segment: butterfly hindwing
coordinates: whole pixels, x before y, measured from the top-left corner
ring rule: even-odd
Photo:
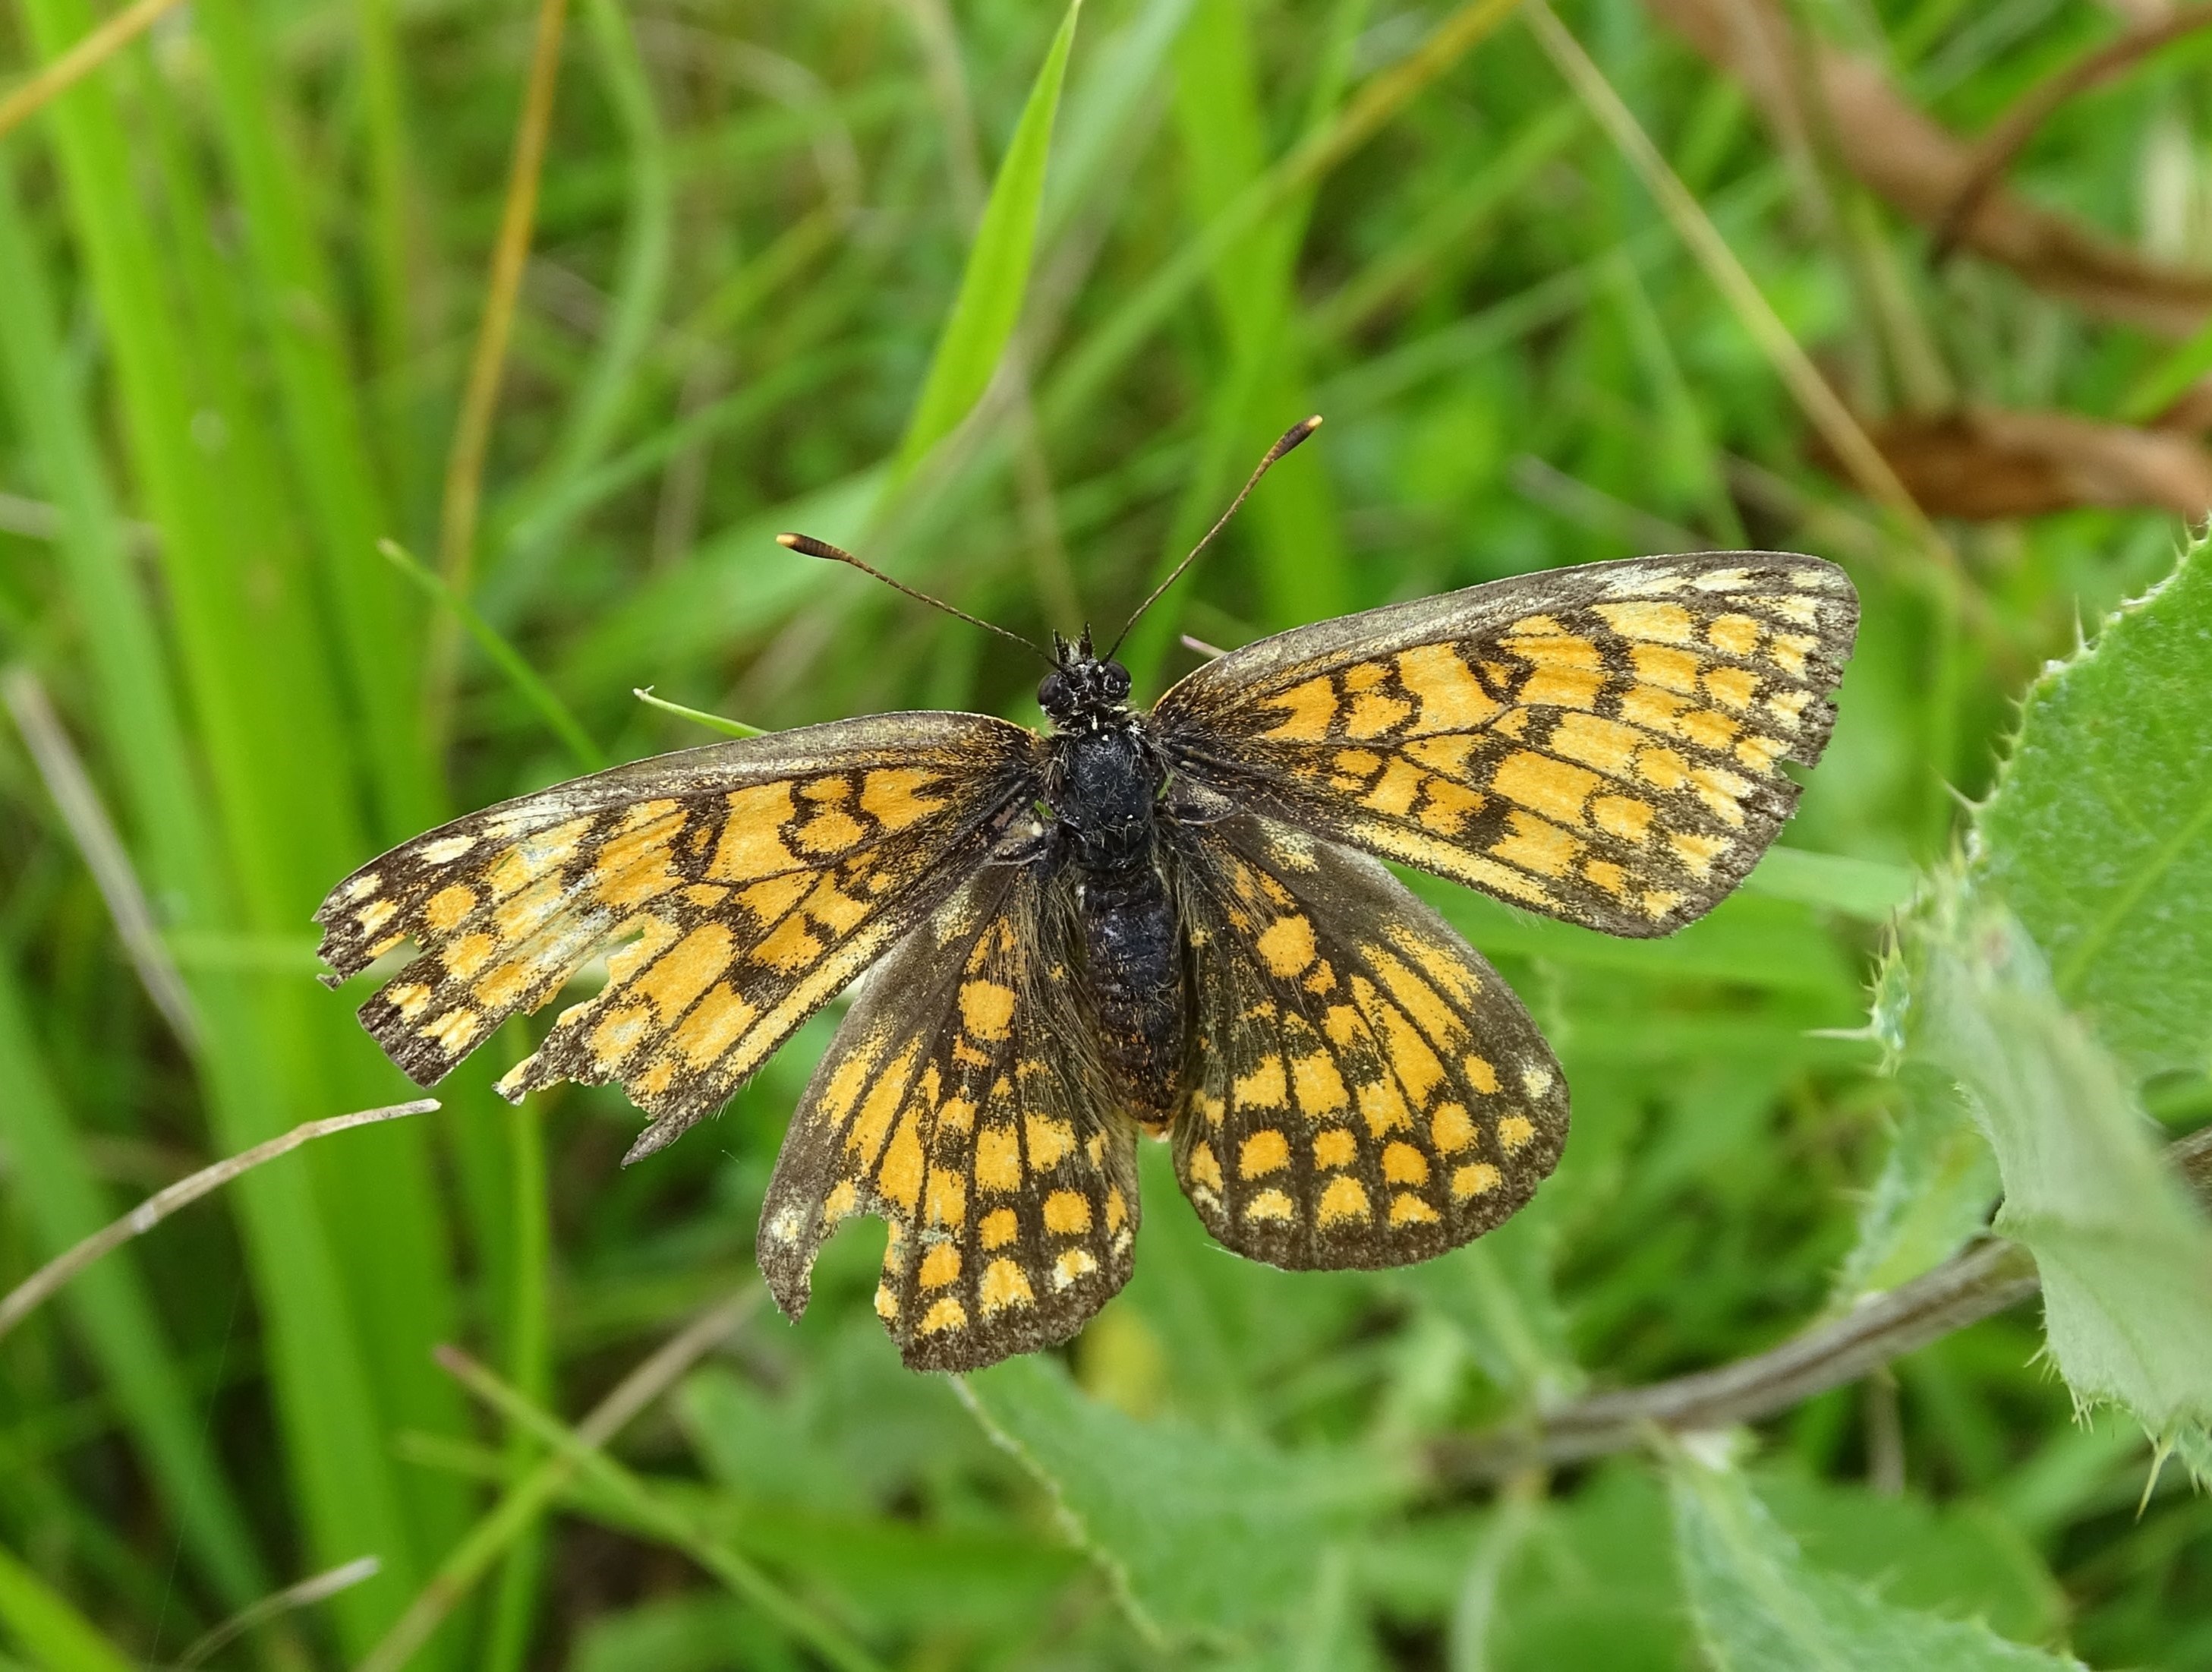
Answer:
[[[1379,1268],[1424,1259],[1459,1245],[1511,1216],[1557,1163],[1567,1132],[1568,1092],[1558,1063],[1517,998],[1468,945],[1375,860],[1270,819],[1243,815],[1181,831],[1171,852],[1194,971],[1191,1060],[1172,1133],[1178,1176],[1202,1219],[1219,1242],[1243,1255],[1287,1268]]]
[[[398,1066],[422,1085],[434,1084],[512,1013],[540,1008],[591,958],[607,952],[609,980],[599,994],[565,1012],[539,1049],[500,1082],[510,1097],[561,1079],[620,1083],[654,1120],[634,1155],[656,1148],[719,1107],[778,1043],[945,898],[981,861],[1002,817],[1036,793],[1034,734],[988,716],[913,714],[838,723],[709,746],[616,769],[493,807],[434,830],[384,855],[337,886],[317,914],[335,982],[411,939],[421,952],[361,1007],[362,1021]]]
[[[1476,887],[1521,906],[1618,935],[1662,935],[1708,911],[1752,866],[1790,812],[1798,790],[1780,763],[1816,762],[1834,720],[1832,696],[1856,630],[1856,595],[1841,569],[1814,557],[1746,551],[1638,559],[1522,576],[1291,630],[1232,652],[1198,669],[1164,696],[1156,711],[1155,732],[1170,762],[1213,795]]]
[[[1070,1338],[1127,1280],[1138,1213],[1133,1124],[1115,1109],[1089,1035],[1072,1001],[1070,880],[1038,868],[993,866],[962,886],[872,975],[817,1068],[792,1122],[763,1209],[757,1262],[784,1311],[796,1318],[805,1308],[817,1250],[845,1219],[863,1213],[884,1219],[890,1231],[875,1305],[911,1368],[946,1371],[971,1369]]]

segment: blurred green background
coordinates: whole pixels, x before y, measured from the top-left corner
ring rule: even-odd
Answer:
[[[441,1112],[333,1138],[257,1172],[106,1262],[0,1344],[0,1642],[21,1665],[486,1668],[1792,1667],[1791,1650],[1729,1650],[1677,1577],[1699,1526],[1802,1558],[1893,1608],[1985,1625],[1959,1667],[2063,1645],[2096,1667],[2212,1665],[2212,1508],[2120,1413],[2081,1421],[2019,1307],[1763,1422],[1741,1457],[1759,1498],[1707,1501],[1632,1453],[1486,1487],[1437,1473],[1436,1444],[1570,1396],[1727,1363],[1948,1256],[1996,1195],[1986,1152],[1955,1147],[1911,1251],[1868,1228],[1915,1097],[1864,1029],[1887,909],[1955,857],[2038,668],[2172,568],[2203,459],[2191,393],[2212,356],[2212,33],[2180,36],[2056,110],[2008,176],[2109,264],[1969,247],[1936,266],[1911,134],[1820,105],[1820,52],[1844,53],[1959,136],[1985,131],[2034,86],[2160,11],[2083,0],[1571,0],[1557,16],[1687,189],[1672,222],[1561,56],[1507,0],[1088,0],[1078,21],[1031,0],[192,0],[0,142],[0,649],[16,725],[0,734],[0,1273],[10,1282],[153,1189],[298,1122],[410,1094],[315,972],[307,915],[335,879],[439,819],[606,763],[710,740],[632,690],[773,728],[901,707],[978,708],[1035,724],[1034,668],[1000,641],[771,542],[799,527],[1026,635],[1119,622],[1288,423],[1317,410],[1328,427],[1278,472],[1133,648],[1143,696],[1212,644],[1512,573],[1649,551],[1764,544],[1844,562],[1866,605],[1834,740],[1784,842],[1858,866],[1778,865],[1675,940],[1627,945],[1432,890],[1518,988],[1568,1065],[1576,1133],[1535,1206],[1478,1246],[1406,1274],[1285,1275],[1211,1248],[1153,1152],[1134,1281],[1063,1358],[955,1384],[905,1373],[868,1307],[881,1228],[841,1236],[798,1328],[754,1302],[753,1222],[785,1122],[837,1012],[810,1024],[716,1122],[625,1172],[637,1114],[605,1088],[500,1104],[489,1083],[529,1046],[518,1026],[441,1089]],[[455,1342],[536,1408],[573,1425],[704,1310],[733,1304],[591,1467],[548,1471],[554,1436],[475,1399],[430,1353]],[[494,276],[532,52],[559,34],[541,179],[508,310]],[[1816,438],[1802,379],[1825,380],[1938,520],[1931,528]],[[18,0],[0,51],[25,80],[100,21],[86,0]],[[1772,336],[1683,241],[1684,222],[1716,230],[1805,356],[1795,395]],[[2202,1059],[2153,1083],[2148,1108],[2177,1136],[2212,1114]],[[482,638],[378,549],[389,538],[467,593]],[[494,366],[480,472],[455,440],[471,364]],[[1711,47],[1749,18],[1795,44],[1761,71]],[[1835,1666],[1931,1664],[1865,1644]]]

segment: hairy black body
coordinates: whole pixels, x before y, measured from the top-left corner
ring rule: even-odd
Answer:
[[[1060,645],[1061,666],[1040,685],[1039,701],[1054,726],[1044,799],[1054,823],[1046,839],[1076,877],[1085,964],[1084,976],[1104,1064],[1115,1079],[1129,1113],[1152,1130],[1164,1128],[1176,1096],[1185,1045],[1184,968],[1180,925],[1160,865],[1158,814],[1167,772],[1137,715],[1127,707],[1130,678],[1121,665],[1094,657],[1087,634],[1076,646]]]

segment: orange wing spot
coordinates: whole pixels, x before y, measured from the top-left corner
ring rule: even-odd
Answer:
[[[1379,949],[1370,949],[1370,966],[1393,996],[1428,1037],[1448,1042],[1460,1028],[1459,1017],[1437,991],[1404,964]],[[1413,1092],[1417,1098],[1425,1098],[1430,1068],[1423,1064],[1424,1085]],[[1433,1076],[1440,1079],[1443,1072],[1441,1063],[1434,1063]],[[1394,1033],[1394,1049],[1400,1044]]]
[[[1455,776],[1466,772],[1468,761],[1480,741],[1476,735],[1463,733],[1451,735],[1414,738],[1401,747],[1401,754],[1437,772]]]
[[[1012,1243],[1018,1235],[1018,1221],[1015,1211],[1008,1207],[992,1210],[981,1219],[979,1229],[981,1245],[985,1249],[994,1249]]]
[[[1025,1117],[1024,1135],[1026,1140],[1030,1168],[1042,1171],[1053,1170],[1076,1148],[1073,1129],[1066,1122],[1045,1118],[1033,1114]]]
[[[738,902],[764,927],[785,917],[810,892],[813,879],[805,872],[797,872],[750,885],[738,895]]]
[[[1518,1115],[1510,1115],[1501,1118],[1498,1123],[1497,1131],[1499,1145],[1509,1154],[1516,1152],[1528,1143],[1534,1134],[1534,1125],[1528,1116]]]
[[[1413,1121],[1403,1097],[1394,1081],[1385,1079],[1359,1085],[1356,1099],[1371,1134],[1378,1138],[1393,1130],[1411,1129]]]
[[[472,1009],[459,1008],[447,1012],[421,1030],[421,1036],[435,1040],[447,1054],[457,1055],[464,1052],[483,1031],[483,1017]]]
[[[1740,801],[1753,787],[1748,781],[1723,768],[1706,766],[1695,769],[1689,776],[1700,800],[1732,828],[1741,828],[1745,820]]]
[[[970,1099],[954,1097],[945,1101],[937,1111],[937,1131],[945,1135],[963,1135],[971,1128],[977,1105]]]
[[[980,1039],[995,1042],[1007,1037],[1017,997],[1013,988],[999,982],[978,979],[963,983],[958,996],[963,1027],[969,1033]]]
[[[1089,1201],[1079,1192],[1062,1189],[1053,1192],[1046,1200],[1043,1209],[1043,1221],[1048,1231],[1061,1235],[1078,1235],[1088,1232],[1093,1221]]]
[[[1257,1193],[1243,1207],[1243,1217],[1249,1221],[1287,1222],[1294,1218],[1295,1208],[1291,1198],[1280,1189],[1269,1189]]]
[[[1449,644],[1430,644],[1401,653],[1395,661],[1401,685],[1419,702],[1419,716],[1415,730],[1420,733],[1466,733],[1486,724],[1502,711],[1502,705],[1484,690],[1472,672]]]
[[[1248,1073],[1239,1077],[1233,1083],[1232,1101],[1241,1107],[1262,1108],[1280,1108],[1285,1103],[1287,1086],[1283,1061],[1279,1055],[1271,1055],[1262,1060]]]
[[[1239,1158],[1240,1176],[1249,1179],[1261,1176],[1281,1169],[1289,1163],[1289,1146],[1283,1134],[1274,1129],[1262,1129],[1248,1136],[1242,1146]]]
[[[966,1222],[966,1183],[962,1175],[940,1169],[932,1170],[927,1189],[926,1214],[929,1224],[957,1230]]]
[[[1309,1116],[1319,1116],[1340,1111],[1349,1105],[1349,1095],[1334,1060],[1325,1053],[1316,1052],[1295,1059],[1291,1065],[1294,1093],[1298,1108]]]
[[[781,840],[781,830],[796,812],[790,784],[778,781],[732,792],[726,797],[728,811],[708,875],[723,881],[741,881],[768,877],[798,868],[801,863]]]
[[[1728,850],[1731,844],[1726,837],[1682,831],[1668,832],[1668,842],[1676,855],[1687,868],[1701,879],[1709,875],[1715,859]]]
[[[1585,858],[1582,866],[1583,877],[1594,885],[1618,897],[1624,897],[1627,875],[1620,865],[1593,858]]]
[[[1806,655],[1817,646],[1817,639],[1808,635],[1777,633],[1771,641],[1769,653],[1771,662],[1786,673],[1795,678],[1804,677]]]
[[[1127,1222],[1127,1212],[1126,1198],[1118,1186],[1109,1186],[1105,1206],[1105,1220],[1109,1231],[1121,1231]]]
[[[1715,751],[1726,750],[1735,739],[1740,729],[1738,723],[1711,709],[1697,709],[1680,716],[1676,728],[1678,734],[1697,746]]]
[[[864,825],[840,807],[826,806],[791,832],[791,840],[811,854],[827,856],[840,853],[859,843],[866,833]]]
[[[1639,846],[1645,841],[1656,811],[1650,803],[1626,796],[1613,795],[1595,797],[1589,805],[1590,821],[1598,830],[1618,839]]]
[[[1491,729],[1494,733],[1518,741],[1525,738],[1532,716],[1532,710],[1525,707],[1515,707],[1501,717]]]
[[[708,922],[692,930],[630,983],[632,991],[651,1000],[662,1018],[673,1018],[684,1012],[729,964],[736,951],[734,934],[724,923]]]
[[[999,1192],[1011,1192],[1019,1188],[1023,1178],[1018,1134],[1012,1126],[993,1126],[983,1128],[977,1138],[974,1170],[975,1179],[981,1189]]]
[[[1424,782],[1424,799],[1416,816],[1424,827],[1443,836],[1456,836],[1464,827],[1467,820],[1486,805],[1484,796],[1453,781],[1432,776]]]
[[[1753,733],[1741,739],[1734,751],[1735,757],[1741,763],[1762,775],[1771,774],[1775,763],[1787,750],[1789,745],[1781,740]]]
[[[1382,757],[1368,750],[1346,750],[1339,751],[1334,756],[1332,764],[1335,771],[1363,779],[1375,772],[1382,763]]]
[[[444,865],[468,852],[477,846],[478,838],[472,836],[458,836],[444,838],[424,845],[419,851],[419,856],[426,864]],[[373,875],[360,879],[349,891],[364,893],[373,891],[379,885],[379,878]]]
[[[1053,1280],[1055,1289],[1065,1290],[1082,1277],[1097,1271],[1097,1261],[1088,1250],[1079,1247],[1066,1249],[1059,1256],[1054,1264]]]
[[[1724,654],[1741,658],[1747,658],[1757,647],[1763,629],[1761,623],[1753,617],[1737,613],[1717,616],[1707,627],[1706,638],[1712,646]]]
[[[1678,645],[1690,643],[1694,623],[1690,611],[1678,604],[1647,601],[1593,606],[1593,611],[1624,637]]]
[[[1347,691],[1358,693],[1373,690],[1383,683],[1388,670],[1379,662],[1370,661],[1356,665],[1343,672],[1341,676],[1343,685]]]
[[[787,975],[799,974],[811,966],[825,951],[825,943],[809,931],[803,918],[796,915],[787,917],[750,950],[749,958]]]
[[[1324,1170],[1340,1170],[1352,1165],[1357,1158],[1358,1147],[1356,1137],[1347,1128],[1333,1128],[1319,1133],[1313,1140],[1311,1147],[1316,1169]]]
[[[926,1313],[918,1327],[918,1332],[924,1335],[938,1334],[964,1328],[969,1321],[964,1305],[957,1298],[947,1296],[938,1299]]]
[[[1407,759],[1394,757],[1378,781],[1359,799],[1361,805],[1375,812],[1395,817],[1407,815],[1419,797],[1427,775]]]
[[[1384,1006],[1380,1019],[1387,1038],[1391,1067],[1405,1091],[1416,1105],[1425,1104],[1429,1095],[1444,1079],[1443,1064],[1422,1035],[1396,1007]]]
[[[1259,734],[1263,738],[1305,742],[1320,741],[1327,737],[1338,705],[1332,682],[1325,676],[1305,681],[1274,696],[1263,699],[1265,706],[1287,709],[1289,717],[1269,731]]]
[[[511,943],[525,939],[562,909],[566,891],[559,877],[551,877],[514,896],[497,907],[494,914],[494,928],[503,943]]]
[[[842,892],[830,877],[823,876],[806,899],[804,907],[808,915],[838,938],[846,934],[866,919],[872,909],[868,903]]]
[[[480,971],[498,947],[495,937],[488,933],[477,933],[460,937],[444,951],[443,961],[447,970],[454,978],[464,981],[471,980]]]
[[[1349,1006],[1337,1005],[1330,1007],[1322,1017],[1322,1029],[1331,1041],[1340,1049],[1348,1047],[1368,1031],[1358,1011]]]
[[[1430,1136],[1434,1146],[1442,1153],[1451,1154],[1472,1146],[1477,1136],[1476,1129],[1466,1109],[1456,1102],[1448,1102],[1438,1106],[1431,1121]]]
[[[850,1110],[866,1082],[867,1075],[880,1054],[879,1046],[858,1049],[838,1064],[824,1088],[820,1107],[823,1116],[832,1124],[841,1122]]]
[[[586,1042],[597,1063],[609,1066],[619,1063],[643,1041],[652,1020],[651,1012],[641,1004],[610,1009],[594,1023]]]
[[[1303,972],[1314,960],[1316,950],[1314,933],[1310,921],[1301,915],[1280,917],[1256,939],[1255,947],[1269,972],[1279,978],[1289,979]]]
[[[898,1123],[883,1155],[878,1182],[880,1191],[910,1213],[920,1200],[926,1168],[926,1160],[916,1120],[910,1115]]]
[[[858,1189],[854,1181],[847,1179],[839,1182],[824,1200],[823,1214],[826,1223],[833,1227],[852,1215],[858,1207]]]
[[[908,1088],[911,1067],[920,1048],[919,1042],[910,1041],[898,1056],[890,1062],[865,1097],[845,1144],[864,1170],[872,1164]]]
[[[1680,892],[1659,891],[1651,891],[1645,893],[1639,905],[1646,915],[1656,921],[1667,915],[1680,904],[1684,897]]]
[[[803,797],[816,803],[843,801],[850,798],[851,792],[850,782],[842,775],[832,775],[809,780],[799,786],[799,793]]]
[[[1802,713],[1812,699],[1812,693],[1803,690],[1781,690],[1770,695],[1765,701],[1764,706],[1789,730],[1796,730],[1802,723]]]
[[[404,933],[395,933],[368,945],[366,950],[368,957],[373,961],[402,944],[407,938]]]
[[[682,889],[681,897],[685,903],[701,909],[711,909],[720,906],[731,892],[727,888],[712,885],[693,885]]]
[[[1390,731],[1413,715],[1414,710],[1412,704],[1379,691],[1370,691],[1356,697],[1344,722],[1345,734],[1356,739],[1373,739]]]
[[[1691,704],[1688,697],[1670,693],[1649,684],[1632,686],[1620,696],[1620,708],[1621,719],[1647,731],[1662,735],[1671,735],[1677,715]]]
[[[1530,708],[1549,707],[1583,712],[1594,707],[1605,680],[1601,671],[1548,667],[1539,669],[1516,694],[1523,714]]]
[[[1364,1220],[1370,1216],[1371,1204],[1365,1188],[1358,1179],[1345,1174],[1339,1174],[1324,1189],[1317,1206],[1316,1217],[1319,1225],[1324,1228],[1346,1220]]]
[[[1223,1186],[1223,1176],[1218,1160],[1209,1145],[1202,1141],[1193,1146],[1186,1164],[1189,1176],[1194,1182],[1205,1185],[1218,1192]]]
[[[442,932],[451,930],[467,916],[478,904],[478,897],[473,890],[459,885],[452,885],[432,896],[424,907],[424,917],[431,928]],[[375,927],[366,922],[369,912],[362,913],[363,927],[373,933]],[[379,903],[387,917],[392,914],[390,902]]]
[[[1686,695],[1695,694],[1702,660],[1695,652],[1644,644],[1631,645],[1629,654],[1632,666],[1640,681],[1668,692]]]
[[[1545,746],[1553,754],[1575,761],[1613,777],[1625,776],[1643,736],[1633,727],[1597,714],[1570,714],[1560,716]]]
[[[1582,846],[1570,833],[1530,813],[1516,809],[1508,815],[1509,833],[1490,847],[1491,854],[1544,877],[1556,879],[1566,875]]]
[[[1429,1176],[1429,1164],[1418,1148],[1402,1141],[1389,1144],[1384,1151],[1382,1162],[1383,1177],[1390,1183],[1418,1185],[1425,1183]]]
[[[1459,1166],[1454,1172],[1451,1182],[1452,1193],[1455,1198],[1463,1200],[1483,1195],[1496,1188],[1503,1177],[1498,1168],[1487,1163],[1475,1162]]]
[[[1758,689],[1759,677],[1750,670],[1733,667],[1714,667],[1705,672],[1703,682],[1707,695],[1723,708],[1740,712],[1747,708]]]
[[[898,1303],[896,1296],[887,1283],[880,1283],[874,1297],[874,1308],[879,1316],[887,1323],[894,1322],[898,1314]]]
[[[1462,1059],[1462,1068],[1470,1085],[1478,1091],[1486,1095],[1493,1093],[1498,1089],[1498,1081],[1494,1067],[1488,1060],[1478,1055],[1469,1054]]]
[[[655,1097],[665,1091],[676,1078],[679,1065],[672,1058],[663,1057],[655,1061],[629,1083],[641,1099]]]
[[[1431,1206],[1419,1197],[1409,1193],[1399,1193],[1393,1197],[1389,1214],[1389,1224],[1395,1228],[1412,1224],[1434,1224],[1440,1217]]]
[[[1013,1260],[1001,1257],[990,1262],[979,1286],[978,1303],[985,1316],[989,1317],[1014,1306],[1034,1304],[1034,1293],[1028,1277]]]
[[[1689,764],[1678,752],[1664,747],[1654,745],[1644,749],[1637,758],[1638,773],[1647,781],[1664,792],[1682,787],[1689,780]]]
[[[859,805],[887,831],[901,830],[945,806],[942,798],[930,796],[927,792],[943,781],[939,774],[912,769],[884,769],[869,771],[864,780]]]
[[[506,898],[565,864],[596,822],[590,817],[575,819],[522,838],[505,851],[493,866],[487,879],[495,898]]]
[[[528,960],[514,960],[499,965],[476,984],[471,992],[477,1002],[492,1011],[504,1010],[520,1001],[534,985],[539,973]]]
[[[1525,749],[1506,757],[1493,771],[1491,787],[1496,793],[1542,815],[1557,824],[1572,826],[1583,823],[1584,803],[1601,781],[1596,773]]]
[[[942,1288],[957,1280],[962,1268],[962,1256],[958,1248],[949,1243],[939,1243],[929,1248],[921,1262],[919,1273],[920,1285],[926,1288]]]

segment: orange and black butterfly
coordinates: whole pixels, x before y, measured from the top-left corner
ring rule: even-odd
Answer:
[[[603,952],[610,977],[499,1083],[510,1099],[557,1081],[618,1082],[653,1118],[629,1156],[648,1155],[719,1109],[806,1018],[871,970],[793,1118],[762,1214],[757,1259],[785,1311],[804,1310],[816,1251],[845,1219],[873,1213],[890,1226],[876,1307],[912,1367],[969,1369],[1072,1337],[1127,1280],[1138,1219],[1137,1134],[1166,1137],[1182,1186],[1212,1233],[1236,1252],[1285,1268],[1382,1268],[1430,1258],[1499,1225],[1527,1201],[1562,1152],[1569,1097],[1559,1065],[1522,1004],[1481,958],[1378,861],[1425,868],[1524,909],[1620,936],[1662,936],[1712,908],[1769,846],[1798,793],[1781,763],[1818,760],[1858,613],[1848,578],[1817,557],[1753,551],[1644,558],[1529,575],[1297,629],[1218,656],[1140,710],[1113,654],[1061,641],[1038,694],[1050,735],[981,714],[898,713],[713,745],[617,768],[486,809],[398,848],[340,884],[319,910],[324,956],[341,980],[411,939],[421,951],[362,1007],[366,1028],[413,1079],[432,1085],[514,1012],[540,1008]]]

